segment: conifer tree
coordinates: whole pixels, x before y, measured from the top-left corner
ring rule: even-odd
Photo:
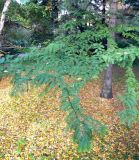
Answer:
[[[94,78],[98,77],[103,70],[110,66],[110,74],[108,75],[111,79],[111,65],[114,64],[118,65],[126,70],[125,94],[119,97],[121,101],[124,105],[125,109],[119,113],[121,120],[121,122],[129,127],[136,121],[139,114],[137,107],[138,103],[138,93],[139,85],[132,70],[132,66],[135,59],[139,57],[139,48],[134,45],[129,45],[123,48],[118,46],[115,39],[115,33],[119,33],[128,40],[130,38],[138,41],[139,37],[132,31],[138,31],[138,27],[130,25],[115,25],[116,0],[115,3],[111,3],[111,8],[114,12],[110,13],[110,24],[109,26],[102,24],[102,20],[103,16],[102,11],[98,7],[100,1],[96,1],[95,8],[91,1],[82,1],[80,0],[76,1],[72,0],[70,1],[66,1],[66,7],[68,14],[69,21],[66,19],[64,23],[60,27],[59,35],[47,47],[40,49],[32,48],[30,54],[22,58],[17,58],[12,60],[8,56],[7,61],[8,74],[13,77],[12,82],[14,86],[13,93],[19,93],[26,90],[26,84],[29,83],[37,87],[43,86],[42,96],[51,90],[58,88],[61,90],[61,109],[67,112],[67,116],[66,120],[69,129],[73,131],[73,139],[78,145],[78,151],[86,151],[91,150],[93,135],[98,134],[102,136],[106,133],[106,126],[92,117],[85,114],[80,102],[79,95],[81,89],[90,81]],[[106,38],[108,42],[107,49],[104,48],[103,41]],[[111,91],[111,80],[107,89]]]

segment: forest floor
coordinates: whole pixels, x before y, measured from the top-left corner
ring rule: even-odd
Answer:
[[[119,118],[117,114],[123,107],[116,97],[118,93],[122,93],[124,90],[124,71],[121,69],[114,68],[114,73],[113,88],[114,98],[110,100],[106,100],[99,97],[99,93],[101,88],[102,83],[101,79],[94,80],[87,84],[81,91],[80,96],[82,105],[85,109],[87,114],[100,121],[108,127],[108,131],[104,138],[103,138],[98,135],[94,135],[94,140],[92,141],[93,147],[92,151],[88,153],[78,153],[76,149],[78,147],[72,141],[71,137],[72,133],[71,133],[65,129],[66,125],[64,119],[66,114],[58,108],[60,103],[59,99],[60,93],[55,94],[51,93],[48,94],[44,97],[38,97],[38,92],[34,89],[30,92],[24,94],[23,96],[11,98],[9,95],[11,88],[8,78],[3,79],[0,83],[0,159],[5,160],[139,160],[139,124],[134,124],[131,129],[127,128],[119,122]],[[138,80],[139,78],[139,68],[137,66],[135,70]]]

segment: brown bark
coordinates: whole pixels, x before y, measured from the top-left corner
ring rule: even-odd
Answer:
[[[104,79],[103,86],[101,93],[100,92],[100,97],[108,99],[113,98],[112,85],[112,70],[113,66],[114,65],[110,64],[107,69],[105,73]]]
[[[103,86],[100,94],[100,97],[108,99],[113,98],[112,85],[112,74],[113,64],[110,64],[106,70],[104,78]],[[116,24],[116,16],[115,14],[117,10],[117,4],[118,0],[114,0],[110,1],[110,15],[109,24],[109,28],[113,28]],[[113,32],[111,32],[111,35],[114,40],[115,38],[115,33]],[[109,41],[108,43],[108,47],[110,47]]]

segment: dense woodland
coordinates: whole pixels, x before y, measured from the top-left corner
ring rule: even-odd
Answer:
[[[1,15],[0,28],[0,77],[2,82],[9,78],[12,87],[11,92],[12,99],[20,97],[20,105],[24,100],[21,98],[28,94],[25,104],[30,102],[34,104],[29,97],[30,92],[36,91],[38,96],[41,98],[51,94],[56,98],[50,100],[50,104],[57,99],[57,93],[59,103],[58,107],[64,115],[64,120],[60,120],[67,123],[63,130],[67,128],[70,137],[76,146],[76,150],[77,158],[74,153],[67,157],[57,156],[57,151],[51,155],[45,153],[43,156],[35,157],[35,152],[29,156],[23,156],[22,153],[26,145],[23,139],[18,141],[17,148],[18,152],[13,159],[61,159],[73,160],[80,159],[104,160],[107,159],[114,160],[123,159],[139,159],[138,132],[137,128],[139,119],[139,56],[139,0],[32,0],[28,1],[0,0],[0,17]],[[95,102],[99,99],[99,103],[102,107],[101,110],[105,110],[106,104],[111,103],[112,107],[115,105],[114,113],[117,117],[118,124],[115,124],[115,128],[119,126],[124,129],[123,133],[134,131],[136,142],[133,146],[129,142],[126,147],[128,151],[115,155],[112,151],[108,151],[112,154],[105,157],[106,149],[103,155],[99,156],[99,153],[93,152],[95,147],[99,147],[99,143],[94,144],[97,135],[102,140],[107,142],[107,137],[112,128],[106,122],[95,116],[98,110],[94,110],[94,113],[88,113],[92,106],[86,108],[88,97],[84,98],[91,91]],[[125,140],[115,140],[115,143],[126,145],[127,139]],[[57,113],[57,106],[54,106],[52,115]],[[41,101],[38,97],[37,104],[42,109]],[[98,89],[98,84],[100,87],[97,94],[97,98],[93,95]],[[0,153],[4,160],[4,153],[0,148]],[[118,132],[114,131],[113,134],[117,133],[122,134],[120,128]],[[130,144],[135,150],[130,152]],[[89,88],[83,91],[87,85],[91,85]],[[114,89],[119,85],[118,92]],[[110,125],[114,124],[111,119]],[[116,76],[117,72],[121,73]],[[92,102],[93,106],[97,105]],[[104,112],[101,117],[105,116]],[[121,77],[121,81],[117,80]],[[94,88],[91,90],[91,86]]]

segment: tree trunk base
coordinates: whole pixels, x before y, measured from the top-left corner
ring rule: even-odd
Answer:
[[[107,90],[103,90],[100,94],[101,99],[102,98],[109,99],[113,98],[113,95],[112,90],[108,92]]]

